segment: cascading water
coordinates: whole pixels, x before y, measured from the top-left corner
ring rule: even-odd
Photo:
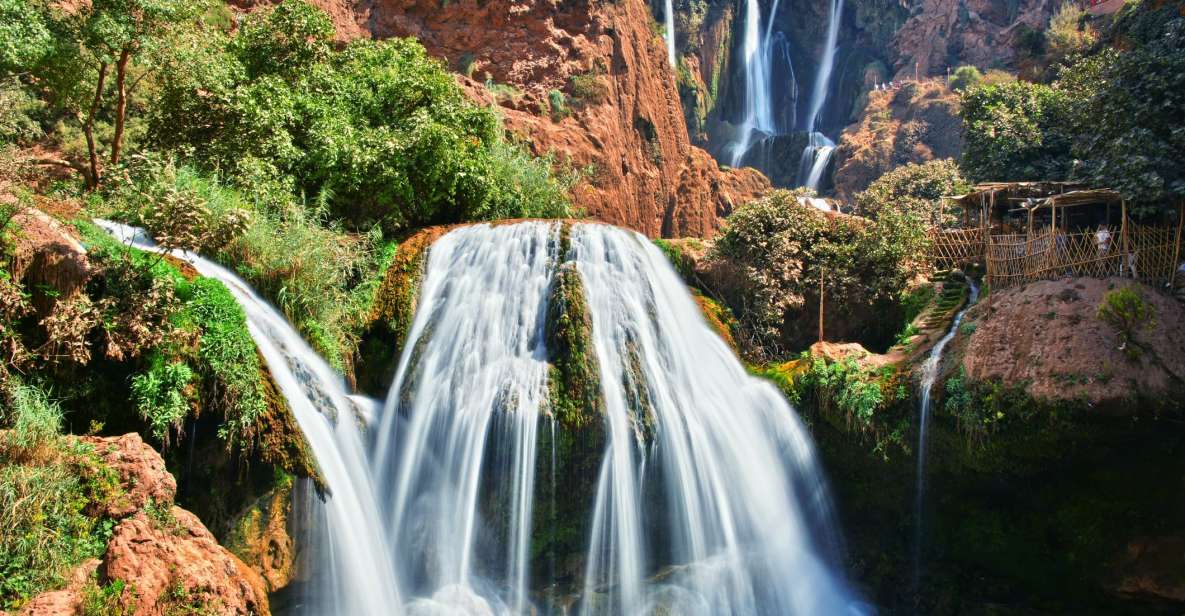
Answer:
[[[412,604],[413,611],[458,610],[462,613],[522,613],[527,601],[528,561],[535,476],[536,432],[545,395],[548,366],[544,336],[547,295],[554,270],[558,225],[535,222],[494,227],[476,226],[453,231],[432,244],[416,316],[384,412],[374,461],[389,507],[388,526],[400,563],[399,577],[407,593],[421,598]],[[489,510],[505,511],[501,528],[482,518],[483,500]]]
[[[799,183],[810,188],[818,189],[835,148],[835,143],[829,138],[817,129],[819,115],[822,111],[829,96],[838,42],[838,34],[844,4],[843,0],[831,0],[829,21],[824,51],[814,85],[806,125],[810,135],[808,144],[803,153]]]
[[[280,315],[227,269],[189,253],[173,253],[227,286],[244,309],[252,335],[312,449],[329,492],[308,517],[324,531],[304,549],[317,551],[309,568],[317,578],[293,613],[502,615],[538,613],[613,614],[827,614],[861,612],[834,564],[839,548],[829,495],[808,437],[793,411],[772,385],[751,377],[709,327],[664,255],[643,236],[603,225],[575,224],[566,238],[559,223],[529,222],[509,225],[465,227],[446,234],[429,249],[418,309],[386,403],[379,411],[370,400],[348,395],[343,381],[306,345]],[[592,351],[600,376],[604,450],[596,449],[600,468],[590,506],[583,580],[572,603],[543,600],[537,581],[550,589],[556,573],[531,571],[534,543],[555,520],[557,485],[557,423],[549,414],[548,305],[561,265],[577,273],[587,300]],[[102,222],[111,233],[145,250],[158,250],[143,234],[127,226]],[[358,424],[377,413],[379,425],[369,450]],[[551,487],[549,500],[535,502],[538,484]]]
[[[934,345],[922,367],[921,390],[921,397],[919,409],[919,434],[916,479],[914,540],[913,545],[913,580],[915,592],[920,581],[922,540],[923,536],[923,516],[927,433],[930,411],[932,389],[937,378],[943,352],[948,343],[953,339],[966,313],[977,301],[979,289],[972,279],[967,278],[970,291],[967,305],[955,317],[948,332]]]
[[[845,613],[855,609],[842,579],[831,571],[828,557],[835,544],[830,500],[809,439],[792,409],[769,383],[750,377],[721,340],[711,331],[683,284],[660,251],[640,235],[601,225],[581,224],[573,228],[571,253],[586,289],[604,397],[608,446],[597,488],[582,613],[646,614],[660,607],[679,614],[806,614]],[[667,575],[658,583],[646,577],[665,564]]]
[[[664,17],[665,37],[669,65],[673,70],[676,65],[675,36],[673,0],[664,0],[664,7],[665,13]]]
[[[731,148],[732,166],[738,166],[753,143],[755,133],[766,135],[774,134],[777,130],[771,103],[771,84],[772,76],[770,35],[778,4],[775,0],[764,33],[761,28],[761,12],[758,0],[747,0],[746,9],[742,59],[745,70],[745,118],[740,127],[740,136]]]
[[[368,401],[348,395],[344,380],[307,345],[284,317],[226,268],[188,252],[172,251],[173,256],[188,262],[202,275],[222,281],[246,313],[248,329],[307,441],[330,494],[310,514],[311,519],[323,521],[313,542],[318,549],[309,568],[314,577],[305,602],[295,611],[312,614],[383,614],[401,603],[393,566],[376,501],[363,436],[358,424],[358,412],[365,412]],[[96,223],[123,242],[152,253],[161,251],[140,229],[99,219]]]

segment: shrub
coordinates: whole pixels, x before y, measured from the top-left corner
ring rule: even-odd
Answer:
[[[554,89],[548,92],[548,101],[552,119],[557,121],[570,115],[571,111],[568,105],[567,98],[562,91]]]
[[[574,101],[586,104],[598,104],[603,102],[609,97],[609,87],[599,75],[591,73],[574,74],[570,79],[570,90]]]
[[[777,191],[735,210],[713,249],[712,258],[726,261],[738,267],[735,279],[739,297],[728,300],[751,341],[772,358],[785,353],[784,345],[793,339],[784,328],[791,314],[806,309],[806,297],[817,294],[820,277],[824,280],[827,303],[853,313],[878,313],[898,304],[901,290],[918,274],[927,270],[925,255],[927,238],[924,225],[910,213],[887,210],[873,222],[851,216],[830,216],[797,202],[804,192]]]
[[[191,411],[190,402],[191,394],[187,392],[194,375],[189,366],[182,362],[171,362],[156,353],[150,361],[150,367],[145,371],[132,377],[131,384],[132,397],[141,416],[148,422],[152,435],[167,445],[171,430],[180,430],[183,421]]]
[[[1062,62],[1085,51],[1095,42],[1097,35],[1088,23],[1088,13],[1078,2],[1068,1],[1063,3],[1058,12],[1053,15],[1046,33],[1046,39],[1050,59],[1054,62]]]
[[[962,92],[970,88],[977,86],[983,80],[983,74],[974,66],[964,65],[959,67],[952,73],[948,79],[948,84],[953,91]]]
[[[1139,290],[1129,286],[1109,291],[1104,296],[1096,312],[1098,318],[1110,326],[1118,333],[1121,343],[1120,347],[1130,358],[1135,359],[1140,353],[1140,346],[1136,336],[1141,329],[1149,329],[1155,326],[1156,316],[1154,307],[1144,299]]]
[[[961,165],[966,174],[975,181],[1060,180],[1068,178],[1071,166],[1071,122],[1075,112],[1070,97],[1064,92],[1045,85],[1015,81],[972,88],[963,93],[960,113],[964,124],[965,147]]]
[[[66,574],[78,563],[87,558],[98,556],[104,548],[111,529],[110,522],[100,522],[85,515],[91,494],[83,474],[70,459],[85,452],[68,450],[57,435],[62,413],[45,392],[32,385],[24,385],[11,379],[2,423],[7,430],[0,439],[0,607],[7,609],[17,608],[33,595],[64,583]]]
[[[957,164],[952,160],[947,159],[916,163],[912,163],[894,169],[884,174],[870,185],[866,190],[856,195],[855,202],[861,215],[874,217],[886,207],[909,212],[928,224],[949,225],[956,220],[954,212],[944,206],[942,197],[964,193],[970,187],[960,174]]]

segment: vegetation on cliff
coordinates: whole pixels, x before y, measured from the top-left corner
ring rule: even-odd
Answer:
[[[914,278],[928,270],[924,255],[927,242],[923,222],[905,208],[886,208],[872,221],[850,216],[826,214],[798,202],[798,192],[774,191],[768,196],[737,209],[714,247],[715,259],[728,261],[734,278],[728,291],[717,288],[741,323],[742,330],[763,357],[774,359],[804,348],[816,339],[820,279],[826,308],[825,324],[831,327],[849,327],[848,336],[886,346],[900,324],[898,318],[885,319],[885,311],[900,311],[903,289],[909,289]]]
[[[1185,149],[1185,54],[1185,20],[1174,3],[1130,3],[1096,34],[1080,19],[1062,18],[1048,35],[1059,71],[1050,83],[1012,82],[972,87],[964,91],[962,109],[967,145],[961,166],[974,180],[1079,180],[1116,189],[1136,205],[1135,214],[1150,214],[1185,197],[1185,175],[1179,153]]]

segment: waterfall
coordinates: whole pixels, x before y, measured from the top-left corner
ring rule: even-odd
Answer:
[[[745,154],[752,144],[754,133],[771,134],[776,131],[771,106],[770,83],[771,78],[768,51],[768,36],[763,36],[761,28],[761,12],[758,0],[747,0],[745,16],[745,24],[742,51],[742,59],[745,70],[745,118],[740,127],[740,138],[732,145],[731,162],[732,166],[739,166]],[[769,21],[772,26],[773,13]]]
[[[919,426],[917,467],[916,471],[915,518],[913,550],[913,584],[916,592],[920,579],[921,561],[921,546],[923,534],[923,515],[927,434],[930,411],[932,389],[937,378],[943,352],[948,343],[953,339],[965,314],[977,302],[979,289],[972,279],[966,278],[971,290],[967,305],[955,317],[948,332],[935,344],[922,367],[921,396],[919,411]]]
[[[752,377],[708,325],[675,271],[656,247],[640,235],[603,225],[581,224],[573,228],[571,253],[586,289],[605,405],[608,447],[598,480],[584,596],[609,595],[595,606],[586,600],[581,614],[606,613],[645,614],[661,608],[680,614],[835,614],[854,610],[842,578],[833,573],[828,559],[836,543],[829,496],[808,436],[793,410],[771,384]],[[657,564],[673,567],[660,584],[645,577]],[[653,432],[653,443],[646,445],[647,432]]]
[[[809,135],[809,141],[803,153],[799,184],[814,189],[818,189],[835,148],[835,143],[829,138],[817,129],[818,119],[829,95],[838,41],[838,32],[842,18],[843,0],[831,0],[828,27],[824,50],[814,84],[806,125]]]
[[[664,18],[665,40],[669,65],[673,70],[676,66],[675,35],[673,0],[664,0],[664,7],[665,13]]]
[[[347,393],[344,379],[320,358],[288,323],[285,318],[228,269],[191,253],[173,250],[172,255],[190,263],[202,275],[222,281],[246,313],[248,329],[308,443],[330,493],[310,517],[325,521],[315,545],[325,546],[314,555],[310,568],[314,578],[310,592],[313,602],[304,606],[304,613],[387,614],[390,606],[402,603],[375,493],[358,415],[365,412],[366,401],[361,406]],[[140,229],[98,219],[94,222],[123,242],[146,251],[161,251]],[[317,603],[318,598],[332,603]]]
[[[752,377],[704,320],[699,308],[659,249],[641,235],[601,224],[524,223],[462,227],[445,234],[429,248],[415,316],[385,404],[348,394],[343,379],[313,352],[279,313],[228,270],[196,255],[174,251],[202,274],[224,282],[245,311],[252,336],[307,439],[329,491],[305,515],[320,530],[301,550],[312,555],[313,583],[295,613],[455,615],[598,614],[854,614],[863,612],[837,567],[840,545],[831,499],[811,442],[792,407],[770,383]],[[544,563],[532,544],[557,522],[557,499],[581,499],[556,477],[569,446],[557,450],[557,433],[565,429],[550,413],[548,380],[553,369],[547,335],[548,305],[562,266],[580,279],[591,324],[589,340],[599,376],[603,441],[593,449],[587,514],[583,577],[566,585],[576,595],[556,601],[556,562]],[[144,250],[159,250],[141,231],[102,220],[107,231]]]
[[[523,613],[527,601],[528,561],[535,476],[536,432],[545,395],[548,367],[544,335],[547,296],[554,268],[559,225],[532,221],[515,225],[465,227],[447,234],[431,246],[417,312],[384,409],[374,460],[389,510],[387,525],[400,563],[399,576],[406,593],[419,597],[411,606],[413,612]],[[480,517],[483,499],[505,519],[501,529]]]

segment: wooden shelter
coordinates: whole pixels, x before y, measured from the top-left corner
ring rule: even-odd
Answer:
[[[1089,189],[1073,183],[1059,182],[980,183],[969,194],[945,198],[964,210],[963,229],[931,229],[931,257],[937,267],[955,267],[970,263],[982,263],[986,269],[986,281],[995,289],[1037,280],[1065,276],[1128,276],[1158,286],[1175,284],[1182,250],[1181,235],[1185,206],[1173,225],[1156,226],[1136,225],[1129,218],[1126,203],[1120,194],[1110,189]]]

